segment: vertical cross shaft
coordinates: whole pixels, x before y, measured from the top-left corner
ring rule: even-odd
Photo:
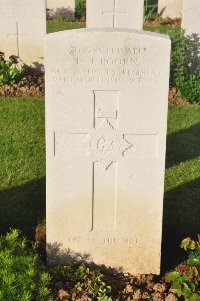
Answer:
[[[91,194],[88,194],[87,199],[90,203],[89,207],[91,218],[88,224],[88,232],[115,232],[117,229],[119,213],[118,197],[119,165],[123,163],[124,159],[129,160],[133,157],[137,156],[156,159],[158,156],[158,133],[135,133],[132,131],[125,132],[121,127],[120,120],[120,98],[121,90],[93,90],[94,103],[93,114],[90,131],[84,132],[58,132],[54,133],[54,147],[53,151],[55,158],[59,163],[59,156],[63,161],[66,155],[77,167],[77,162],[81,159],[93,163],[88,165],[90,175],[92,179],[90,190]],[[74,209],[79,203],[74,198]],[[131,148],[133,149],[131,153],[126,154]]]
[[[121,91],[104,91],[102,90],[98,91],[94,90],[94,116],[95,122],[93,130],[95,134],[92,138],[92,147],[94,155],[93,170],[93,188],[92,211],[92,226],[91,231],[100,231],[104,229],[116,231],[116,217],[117,195],[118,167],[117,158],[112,158],[118,146],[118,142],[114,133],[118,130],[118,122],[119,100]],[[101,163],[101,167],[97,164],[97,160]],[[101,218],[99,218],[99,212],[101,212]]]
[[[16,36],[17,42],[17,56],[20,57],[20,40],[21,36],[30,36],[27,34],[22,34],[20,33],[20,29],[19,22],[16,22],[16,33],[14,34],[7,34],[7,36]]]
[[[127,14],[127,12],[123,12],[117,11],[116,6],[116,1],[118,0],[114,0],[113,11],[111,12],[106,12],[102,11],[102,13],[103,15],[108,14],[112,15],[113,18],[112,23],[112,27],[115,28],[116,26],[116,18],[118,14]]]

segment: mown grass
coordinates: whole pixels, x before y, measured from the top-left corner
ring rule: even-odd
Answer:
[[[44,100],[38,100],[0,98],[0,176],[0,196],[1,208],[0,212],[1,230],[2,233],[10,227],[18,227],[24,230],[28,233],[32,232],[38,221],[42,219],[45,215],[45,144],[44,135],[45,131],[44,118]]]
[[[200,106],[196,105],[190,105],[186,106],[173,106],[169,108],[168,135],[167,140],[166,173],[165,190],[164,213],[164,230],[169,236],[178,234],[181,236],[191,235],[199,232],[200,228],[200,146]]]
[[[54,23],[48,22],[47,25],[47,32],[50,33],[67,30],[84,28],[86,27],[86,23],[82,22],[74,22],[58,23]],[[144,26],[144,30],[154,32],[165,34],[167,34],[174,29],[170,26],[163,25],[159,25],[157,26]]]
[[[86,27],[86,23],[84,22],[71,22],[57,23],[47,22],[47,33],[51,33],[66,30],[77,29]],[[144,27],[144,30],[151,31],[159,32],[164,34],[168,32],[169,28],[171,28],[171,26],[161,25],[156,26],[158,27],[151,26],[153,27],[147,26]],[[152,11],[155,13],[158,10],[156,10],[158,3],[158,1],[156,0],[148,0],[147,3],[147,8],[146,5],[146,0],[144,5],[146,13],[148,14],[150,10],[151,12],[153,7],[154,8],[156,9]]]
[[[44,101],[40,100],[0,98],[0,126],[1,130],[0,135],[0,193],[1,207],[0,214],[1,228],[0,232],[5,232],[10,227],[19,227],[28,234],[33,233],[35,227],[39,221],[45,217],[45,135],[44,112]],[[165,185],[164,216],[164,233],[170,231],[184,234],[188,234],[197,232],[199,226],[200,202],[200,106],[189,105],[187,106],[170,106],[169,111],[167,149],[166,178]]]
[[[60,31],[74,29],[85,28],[85,26],[86,26],[84,22],[74,22],[58,23],[54,23],[48,22],[47,25],[47,33],[57,32]]]

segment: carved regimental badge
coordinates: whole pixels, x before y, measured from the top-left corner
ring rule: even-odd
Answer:
[[[123,133],[113,127],[113,125],[106,119],[101,122],[99,126],[91,131],[87,136],[84,142],[84,146],[86,147],[87,155],[94,162],[96,161],[100,163],[105,171],[110,167],[113,162],[120,160],[123,156],[126,151],[133,146],[125,137]]]

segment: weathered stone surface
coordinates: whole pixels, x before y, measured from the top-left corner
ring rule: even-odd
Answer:
[[[189,0],[183,0],[183,12],[182,27],[188,35],[194,34],[198,34],[200,39],[200,1],[198,0],[193,0],[187,1]]]
[[[26,63],[38,62],[44,55],[44,38],[46,34],[46,13],[45,0],[0,0],[0,51],[4,52],[7,57],[11,55],[15,55],[19,57]]]
[[[115,28],[138,29],[142,29],[143,27],[144,0],[87,0],[87,28]]]
[[[170,41],[168,37],[162,35],[130,30],[94,30],[83,29],[50,34],[46,37],[46,132],[47,154],[47,243],[51,250],[54,243],[62,244],[62,248],[68,249],[67,255],[92,261],[98,264],[120,268],[131,273],[160,273],[160,257],[165,160],[167,120]]]
[[[68,8],[72,8],[70,9],[75,10],[75,0],[47,0],[47,8],[51,10],[55,10],[54,11],[58,8],[63,8],[61,7]]]
[[[158,12],[163,18],[167,18],[168,17],[173,19],[176,18],[181,18],[182,16],[182,14],[183,0],[158,0]]]

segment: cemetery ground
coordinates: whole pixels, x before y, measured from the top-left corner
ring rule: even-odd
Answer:
[[[185,252],[179,247],[183,238],[190,236],[196,240],[196,236],[199,232],[200,192],[200,104],[191,104],[178,96],[176,91],[172,90],[170,103],[179,103],[179,105],[169,105],[167,145],[163,225],[163,231],[161,276],[145,275],[136,277],[100,267],[105,279],[98,273],[82,265],[73,264],[64,269],[59,268],[50,272],[52,278],[50,287],[55,296],[51,298],[36,299],[40,301],[47,300],[59,301],[64,300],[98,300],[106,301],[135,300],[169,301],[186,300],[183,296],[179,298],[174,294],[174,290],[170,290],[170,285],[166,280],[165,273],[174,269],[178,266],[178,270],[184,270],[184,264],[178,265],[186,259]],[[0,191],[1,209],[0,213],[1,227],[0,234],[5,234],[11,228],[18,228],[32,241],[37,241],[44,261],[45,235],[45,142],[44,83],[43,76],[38,78],[35,74],[26,74],[25,84],[20,83],[13,87],[7,86],[7,92],[0,87],[0,147],[1,151],[0,160]],[[48,32],[85,27],[85,23],[76,23],[48,23]],[[167,33],[179,24],[175,20],[175,24],[160,24],[151,22],[145,29],[158,32]],[[15,95],[20,84],[21,86],[16,94],[24,98],[9,97]],[[49,283],[47,278],[41,287]],[[0,262],[4,260],[0,251]],[[0,274],[3,269],[0,263]],[[4,97],[3,93],[11,96]],[[41,261],[37,264],[42,266]],[[57,251],[59,256],[59,247]]]
[[[0,218],[1,222],[1,234],[5,233],[10,227],[21,229],[30,239],[34,240],[35,230],[39,221],[43,221],[45,217],[45,142],[44,103],[43,99],[0,98],[1,124],[1,172],[0,194],[1,204]],[[200,141],[200,105],[171,105],[169,109],[165,189],[164,206],[162,261],[162,276],[168,271],[184,260],[184,252],[179,250],[180,241],[186,236],[198,233],[199,213],[200,177],[200,153],[199,149]],[[128,297],[138,296],[142,300],[164,300],[163,295],[169,296],[167,300],[176,300],[174,295],[168,291],[169,285],[165,283],[162,277],[154,277],[150,275],[137,279],[128,275],[116,274],[112,277],[109,271],[104,271],[106,275],[106,283],[112,287],[112,296],[115,301],[120,295],[122,300],[128,300]],[[57,275],[57,285],[55,289],[61,295],[65,296],[66,288]],[[37,236],[41,242],[44,238],[44,227],[40,226]],[[79,300],[90,300],[85,298]]]
[[[146,30],[158,32],[165,34],[167,34],[167,32],[173,24],[174,25],[180,27],[180,19],[177,19],[179,18],[173,20],[171,19],[167,19],[163,20],[161,19],[157,21],[153,18],[152,17],[152,21],[145,22],[144,30]],[[66,30],[74,29],[85,28],[86,26],[85,22],[48,22],[47,25],[47,29],[48,33],[49,33]]]
[[[18,97],[32,97],[39,98],[44,96],[45,89],[44,84],[44,73],[40,74],[28,68],[24,74],[23,79],[13,85],[9,85],[1,86],[0,84],[0,95]],[[145,22],[144,30],[165,34],[172,35],[174,30],[179,30],[180,26],[180,19],[158,19],[153,18]],[[47,22],[47,32],[50,33],[67,30],[85,28],[86,26],[85,21],[81,22]],[[177,89],[172,88],[174,89],[170,89],[169,102],[173,104],[187,104],[187,99],[182,97],[177,93]]]
[[[2,223],[1,228],[1,233],[7,231],[10,226],[22,229],[28,236],[33,238],[38,221],[42,221],[45,216],[45,136],[44,103],[43,99],[34,99],[0,98],[1,126],[1,184],[1,210],[0,214]],[[189,105],[185,106],[175,105],[170,105],[169,110],[167,149],[164,212],[164,227],[168,228],[180,235],[187,235],[190,233],[196,234],[198,230],[198,200],[200,193],[200,152],[199,148],[200,142],[200,105]]]
[[[85,22],[76,22],[60,23],[52,23],[48,22],[47,27],[48,33],[56,32],[58,31],[74,29],[85,28]]]

